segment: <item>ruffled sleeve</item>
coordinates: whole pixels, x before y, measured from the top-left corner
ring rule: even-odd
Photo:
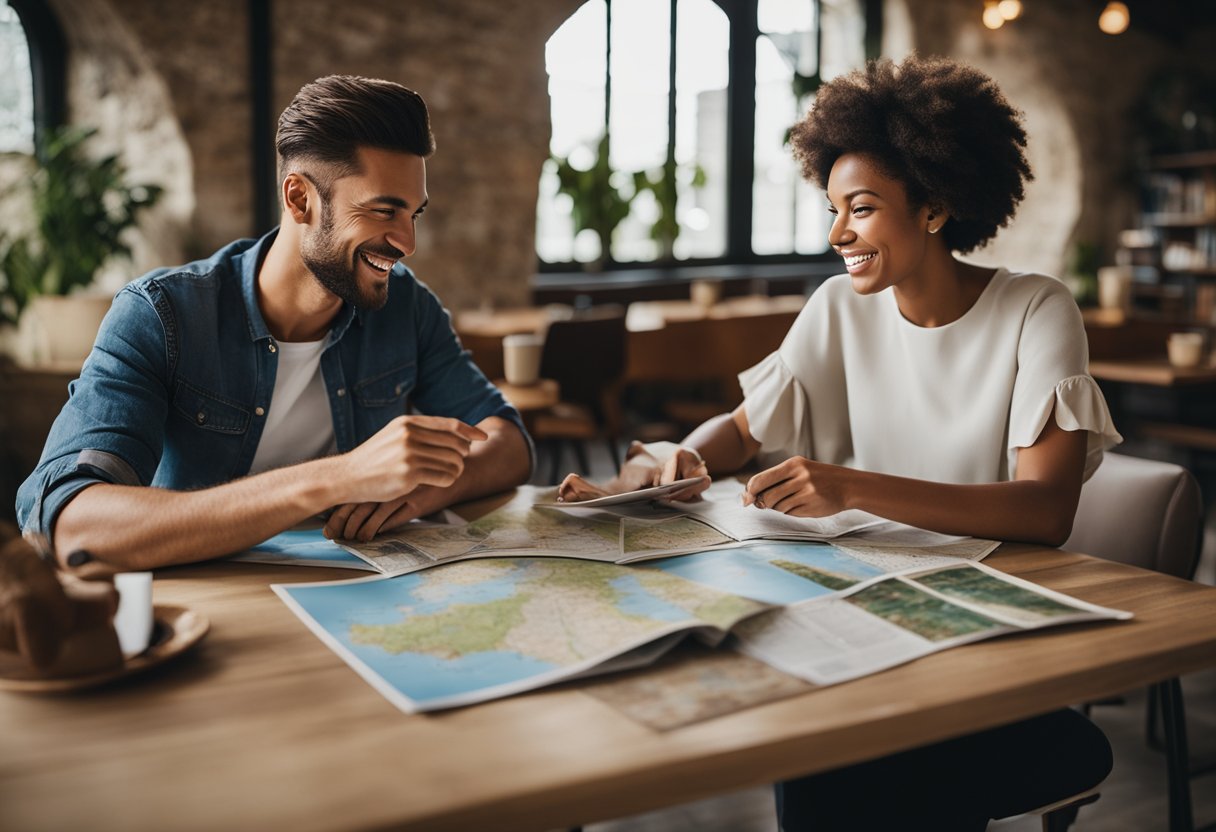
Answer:
[[[1084,430],[1088,433],[1084,474],[1084,480],[1088,479],[1101,463],[1104,452],[1123,441],[1114,425],[1104,396],[1093,378],[1087,375],[1077,375],[1059,381],[1050,393],[1035,403],[1020,407],[1016,401],[1011,416],[1009,445],[1010,471],[1015,471],[1017,449],[1034,445],[1054,408],[1055,423],[1065,431]]]
[[[782,451],[787,455],[810,454],[811,416],[806,391],[788,367],[779,352],[774,352],[758,364],[739,374],[738,378],[744,395],[744,405],[751,434],[761,445],[763,451]]]

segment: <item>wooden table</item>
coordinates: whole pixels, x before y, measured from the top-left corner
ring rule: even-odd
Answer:
[[[1159,387],[1178,387],[1216,384],[1216,367],[1210,363],[1190,368],[1180,368],[1173,365],[1165,358],[1147,357],[1121,360],[1091,360],[1089,366],[1090,373],[1096,380],[1149,385]]]
[[[625,383],[679,382],[723,380],[737,392],[733,376],[760,360],[778,346],[806,301],[800,294],[776,297],[755,295],[726,298],[707,308],[685,300],[631,303],[626,318],[628,352]],[[553,320],[570,317],[570,308],[556,305],[547,307],[524,307],[496,310],[473,310],[456,313],[453,324],[465,347],[470,350],[477,364],[490,379],[503,376],[501,341],[507,334],[542,333]]]
[[[495,379],[493,382],[509,403],[523,414],[552,407],[560,401],[560,385],[555,379],[539,379],[535,384],[527,385],[516,385],[508,383],[505,379]]]
[[[1006,546],[986,560],[989,565],[1092,602],[1134,611],[1135,620],[1066,627],[955,648],[879,674],[665,733],[653,732],[571,685],[436,715],[405,716],[396,710],[319,641],[266,587],[272,581],[295,582],[351,576],[349,571],[217,563],[163,570],[156,578],[156,601],[188,605],[211,618],[213,630],[195,652],[142,678],[84,695],[50,699],[0,693],[0,829],[262,829],[323,830],[399,826],[423,830],[539,830],[625,815],[865,760],[1216,665],[1216,589],[1089,557],[1027,546]]]

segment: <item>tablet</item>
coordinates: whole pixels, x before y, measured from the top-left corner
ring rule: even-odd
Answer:
[[[689,486],[710,479],[706,476],[701,476],[682,479],[667,484],[581,501],[567,501],[538,504],[557,508],[567,507],[572,508],[594,508],[664,499],[670,495],[678,492]]]

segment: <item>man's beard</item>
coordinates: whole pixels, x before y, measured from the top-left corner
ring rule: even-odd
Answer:
[[[379,310],[387,303],[387,283],[378,283],[366,288],[360,285],[357,274],[360,259],[358,249],[348,261],[334,233],[332,212],[328,201],[324,199],[321,206],[321,223],[317,233],[306,238],[301,247],[301,257],[305,265],[324,288],[348,303],[361,310]],[[368,249],[371,253],[395,260],[402,254],[390,247],[387,251]]]

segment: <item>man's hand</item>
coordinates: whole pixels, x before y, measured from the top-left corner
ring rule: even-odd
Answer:
[[[83,635],[101,633],[111,638],[117,651],[117,641],[113,636],[112,619],[117,607],[117,594],[112,584],[100,581],[85,581],[69,577],[61,584],[55,570],[41,558],[31,545],[16,535],[15,527],[0,523],[0,651],[16,652],[29,664],[39,670],[53,669],[55,675],[69,675],[97,668],[82,667],[55,666],[63,647],[69,640]],[[85,659],[91,662],[99,657]],[[116,661],[121,662],[120,652]]]
[[[435,510],[428,499],[435,491],[453,485],[463,472],[472,442],[488,440],[488,435],[480,429],[451,418],[427,416],[403,416],[395,419],[361,445],[345,455],[354,483],[350,501],[335,508],[323,530],[327,537],[368,541],[378,533],[392,529]]]
[[[452,485],[462,473],[472,442],[489,439],[485,431],[452,418],[427,416],[402,416],[396,418],[362,444],[342,457],[348,478],[346,503],[380,503],[397,499],[423,485],[446,487]]]
[[[817,462],[801,457],[793,457],[750,478],[742,497],[744,505],[752,505],[761,509],[772,509],[788,515],[802,517],[821,517],[835,514],[847,508],[846,491],[851,471],[843,467]]]
[[[433,513],[447,504],[442,499],[442,489],[429,486],[421,486],[408,494],[382,503],[343,504],[335,508],[326,522],[323,532],[327,538],[369,541],[378,534],[400,528],[413,520]]]

